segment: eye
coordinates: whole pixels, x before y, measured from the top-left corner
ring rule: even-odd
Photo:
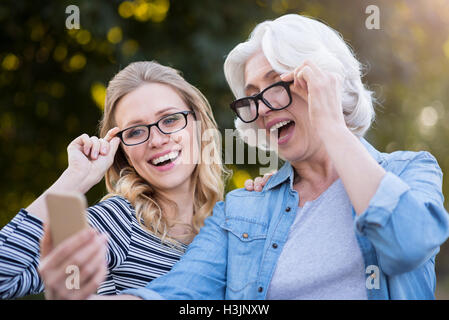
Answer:
[[[125,137],[128,138],[134,138],[142,136],[145,132],[145,130],[141,127],[137,127],[139,128],[134,128],[130,129],[125,132]]]
[[[179,115],[172,115],[167,117],[162,120],[162,125],[165,126],[170,127],[168,126],[173,126],[181,119],[181,115],[177,114]]]
[[[278,92],[280,92],[286,89],[281,85],[279,84],[277,85],[272,87],[270,90],[277,93]]]

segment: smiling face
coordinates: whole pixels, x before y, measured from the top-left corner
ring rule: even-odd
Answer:
[[[271,140],[278,144],[278,152],[280,157],[292,163],[304,160],[309,157],[321,147],[321,142],[315,130],[311,127],[309,119],[307,102],[291,89],[292,101],[290,106],[285,109],[279,110],[271,110],[261,101],[259,101],[259,116],[255,122],[258,128],[265,130],[268,138],[271,136]],[[249,58],[245,66],[245,95],[250,96],[260,92],[272,84],[281,80],[278,73],[274,71],[272,67],[261,50]]]
[[[196,157],[199,153],[196,141],[196,125],[194,116],[190,113],[187,117],[187,126],[180,131],[170,134],[164,134],[155,126],[151,126],[149,139],[143,143],[132,146],[121,145],[130,165],[134,167],[138,174],[157,190],[165,192],[178,188],[191,189],[192,175],[195,169],[197,161]],[[191,110],[178,93],[170,86],[157,83],[146,83],[121,98],[115,107],[114,116],[117,126],[122,130],[137,125],[147,125],[156,122],[165,116],[178,112]]]

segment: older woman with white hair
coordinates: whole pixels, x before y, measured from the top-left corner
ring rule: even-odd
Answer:
[[[435,158],[427,152],[400,151],[389,154],[377,151],[363,137],[374,118],[372,93],[361,82],[361,66],[339,34],[321,22],[298,15],[287,15],[259,24],[246,42],[240,44],[231,51],[225,62],[225,76],[237,99],[230,105],[237,115],[236,126],[248,143],[264,149],[276,150],[286,164],[268,181],[260,194],[239,189],[228,194],[225,201],[217,203],[214,212],[182,258],[169,273],[152,281],[145,288],[125,290],[119,298],[176,299],[433,299],[436,283],[434,266],[439,247],[448,237],[448,217],[443,205],[442,173]],[[263,135],[250,134],[262,129]]]

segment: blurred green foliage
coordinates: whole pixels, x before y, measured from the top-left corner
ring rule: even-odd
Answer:
[[[275,0],[179,1],[159,0],[33,1],[7,0],[0,3],[0,165],[2,176],[0,188],[0,226],[5,225],[21,207],[26,207],[49,186],[53,183],[67,166],[66,148],[70,141],[82,133],[95,135],[102,111],[106,85],[113,75],[132,61],[155,60],[181,70],[186,79],[197,87],[209,98],[221,130],[233,127],[233,116],[227,105],[233,98],[225,81],[222,67],[226,54],[238,43],[246,39],[256,24],[267,19],[272,19],[286,13],[300,13],[318,18],[340,32],[352,47],[360,61],[366,65],[365,81],[378,97],[377,119],[366,138],[380,150],[390,152],[397,150],[427,150],[436,156],[444,173],[449,173],[449,75],[449,0],[388,1],[330,0],[311,1]],[[449,247],[446,243],[437,258],[438,298],[449,298]],[[258,175],[257,165],[231,166],[235,173],[227,190],[242,186],[244,179]],[[68,30],[65,25],[67,6],[72,4],[79,6],[81,30]],[[373,4],[380,8],[380,29],[369,30],[365,27],[366,7]],[[87,194],[89,203],[93,204],[105,194],[104,184],[99,184]],[[444,195],[449,196],[449,179],[444,181]]]

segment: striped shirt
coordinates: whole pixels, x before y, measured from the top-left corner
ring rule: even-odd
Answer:
[[[116,294],[125,289],[142,287],[154,279],[170,271],[173,266],[180,258],[187,249],[187,245],[181,243],[177,246],[169,245],[161,242],[160,238],[143,229],[137,220],[135,210],[129,202],[123,197],[116,196],[105,200],[87,209],[87,214],[90,225],[102,233],[107,233],[109,238],[107,258],[108,268],[107,276],[96,292],[101,295],[111,295]],[[43,226],[42,221],[23,209],[0,231],[0,299],[18,298],[26,295],[41,293],[44,289],[43,282],[38,273],[39,257],[39,241],[43,234]]]

